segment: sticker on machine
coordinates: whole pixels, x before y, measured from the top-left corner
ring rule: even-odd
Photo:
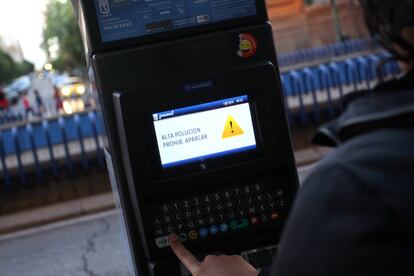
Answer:
[[[245,58],[249,58],[255,55],[257,51],[258,44],[256,39],[252,34],[248,33],[243,33],[239,35],[239,50],[237,53],[240,57]]]

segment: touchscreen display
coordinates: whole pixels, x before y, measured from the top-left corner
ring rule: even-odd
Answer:
[[[147,35],[208,24],[257,15],[256,3],[255,0],[94,0],[96,8],[99,25],[103,42],[109,42],[124,39],[139,37]]]
[[[256,139],[248,96],[244,95],[239,97],[231,98],[207,103],[153,114],[154,126],[162,167],[167,168],[188,164],[193,162],[198,163],[210,159],[257,149],[256,148]]]

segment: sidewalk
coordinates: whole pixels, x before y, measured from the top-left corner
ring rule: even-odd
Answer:
[[[63,220],[95,213],[116,208],[112,193],[105,193],[99,195],[91,196],[38,208],[36,209],[20,212],[3,216],[0,216],[0,235],[2,235],[29,228]],[[295,152],[296,163],[299,169],[305,167],[309,169],[307,166],[312,164],[320,160],[328,153],[328,149],[315,147]]]

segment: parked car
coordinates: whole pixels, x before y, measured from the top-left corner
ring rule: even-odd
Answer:
[[[69,77],[61,80],[57,85],[59,87],[60,91],[62,97],[66,99],[69,98],[79,97],[80,98],[85,94],[86,90],[86,84],[81,78],[77,77]]]

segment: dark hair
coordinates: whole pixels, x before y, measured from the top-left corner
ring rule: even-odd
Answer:
[[[414,0],[359,0],[363,9],[365,20],[368,28],[372,36],[383,46],[393,54],[397,59],[409,62],[414,60],[414,46],[402,36],[402,31],[407,27],[414,27]],[[395,44],[407,53],[403,54],[396,51]]]

